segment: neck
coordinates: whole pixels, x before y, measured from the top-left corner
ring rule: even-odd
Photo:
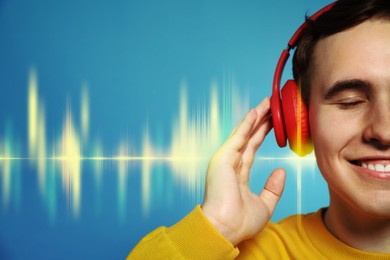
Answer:
[[[352,207],[330,192],[330,205],[324,216],[324,222],[329,231],[338,239],[354,248],[368,252],[385,253],[390,253],[390,216],[384,217],[362,211],[356,208]]]

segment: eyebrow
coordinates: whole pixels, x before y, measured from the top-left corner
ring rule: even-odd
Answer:
[[[332,85],[332,87],[326,92],[324,96],[327,100],[331,99],[340,93],[347,90],[368,90],[372,88],[372,84],[368,81],[359,79],[352,79],[348,80],[344,80],[338,81]]]

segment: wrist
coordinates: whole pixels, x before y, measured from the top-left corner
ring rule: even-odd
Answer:
[[[206,218],[215,228],[220,234],[224,237],[234,246],[235,246],[241,242],[242,240],[239,235],[239,230],[233,228],[223,221],[219,220],[219,218],[217,217],[209,211],[207,207],[205,209],[203,205],[201,207],[203,214]]]

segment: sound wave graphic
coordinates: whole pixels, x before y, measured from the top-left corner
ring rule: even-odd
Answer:
[[[85,162],[92,163],[97,187],[102,187],[103,162],[113,162],[117,166],[118,179],[117,188],[120,207],[119,211],[122,216],[126,205],[127,180],[131,162],[138,161],[141,165],[141,177],[142,207],[145,215],[150,209],[152,178],[152,171],[157,164],[165,163],[169,166],[175,180],[192,194],[199,197],[204,181],[204,177],[208,161],[217,148],[228,135],[233,126],[243,115],[248,109],[248,97],[243,97],[233,88],[223,88],[221,105],[216,83],[212,83],[209,105],[199,104],[195,112],[190,112],[188,102],[186,86],[183,82],[181,89],[179,114],[172,124],[171,144],[165,150],[151,142],[148,126],[144,132],[141,150],[138,154],[129,144],[129,140],[122,141],[111,156],[103,148],[102,142],[98,141],[92,144],[88,141],[90,118],[88,87],[83,85],[81,92],[80,130],[76,126],[72,114],[71,103],[67,105],[65,117],[63,121],[61,133],[53,142],[48,142],[45,114],[45,108],[38,93],[38,80],[36,71],[32,69],[29,73],[28,92],[28,148],[24,150],[10,134],[0,138],[0,168],[2,187],[3,206],[7,208],[13,196],[16,202],[21,192],[20,185],[22,177],[18,169],[22,163],[27,162],[37,170],[39,191],[51,215],[55,215],[57,199],[59,192],[56,183],[60,182],[72,215],[76,218],[80,215],[83,166]],[[27,156],[23,151],[28,150]]]
[[[143,214],[146,216],[150,212],[153,191],[152,185],[161,186],[161,180],[169,175],[161,174],[161,164],[168,166],[174,180],[189,193],[198,198],[202,195],[205,175],[209,159],[229,134],[234,125],[240,120],[249,108],[247,96],[242,97],[230,82],[224,85],[221,99],[216,82],[212,83],[209,104],[199,104],[195,110],[189,110],[187,87],[183,82],[181,89],[179,114],[172,124],[171,141],[167,148],[161,148],[161,145],[152,143],[147,125],[143,135],[141,149],[136,149],[131,146],[128,139],[122,140],[111,155],[103,146],[100,140],[89,142],[90,118],[88,86],[84,84],[81,90],[80,122],[75,123],[70,103],[67,104],[65,117],[63,120],[61,132],[53,141],[49,143],[45,115],[45,108],[38,93],[38,80],[36,71],[32,69],[29,73],[28,92],[28,142],[26,150],[13,135],[11,130],[7,130],[4,136],[0,138],[0,176],[3,204],[3,208],[8,208],[11,202],[17,206],[20,204],[22,176],[20,170],[22,164],[26,162],[37,171],[38,189],[52,219],[56,215],[58,196],[65,196],[71,215],[75,218],[79,217],[81,208],[82,180],[83,167],[85,163],[91,164],[93,169],[95,184],[99,191],[103,184],[102,179],[105,163],[109,162],[115,166],[118,177],[117,182],[118,212],[121,219],[125,217],[129,173],[136,162],[140,165],[138,170],[141,178],[141,194]],[[284,160],[296,167],[297,175],[297,211],[301,212],[301,199],[302,167],[308,165],[314,169],[315,161],[314,156],[302,158],[293,155],[289,155],[281,158],[259,156],[255,160]]]

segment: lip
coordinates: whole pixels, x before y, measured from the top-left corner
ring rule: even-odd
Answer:
[[[362,166],[361,167],[361,162],[369,162],[374,163],[372,164],[379,163],[385,165],[390,164],[390,158],[386,157],[387,158],[381,157],[379,158],[377,157],[373,158],[367,158],[350,161],[350,162],[357,172],[365,176],[367,176],[376,180],[389,181],[390,181],[390,172],[381,172],[369,169]]]

